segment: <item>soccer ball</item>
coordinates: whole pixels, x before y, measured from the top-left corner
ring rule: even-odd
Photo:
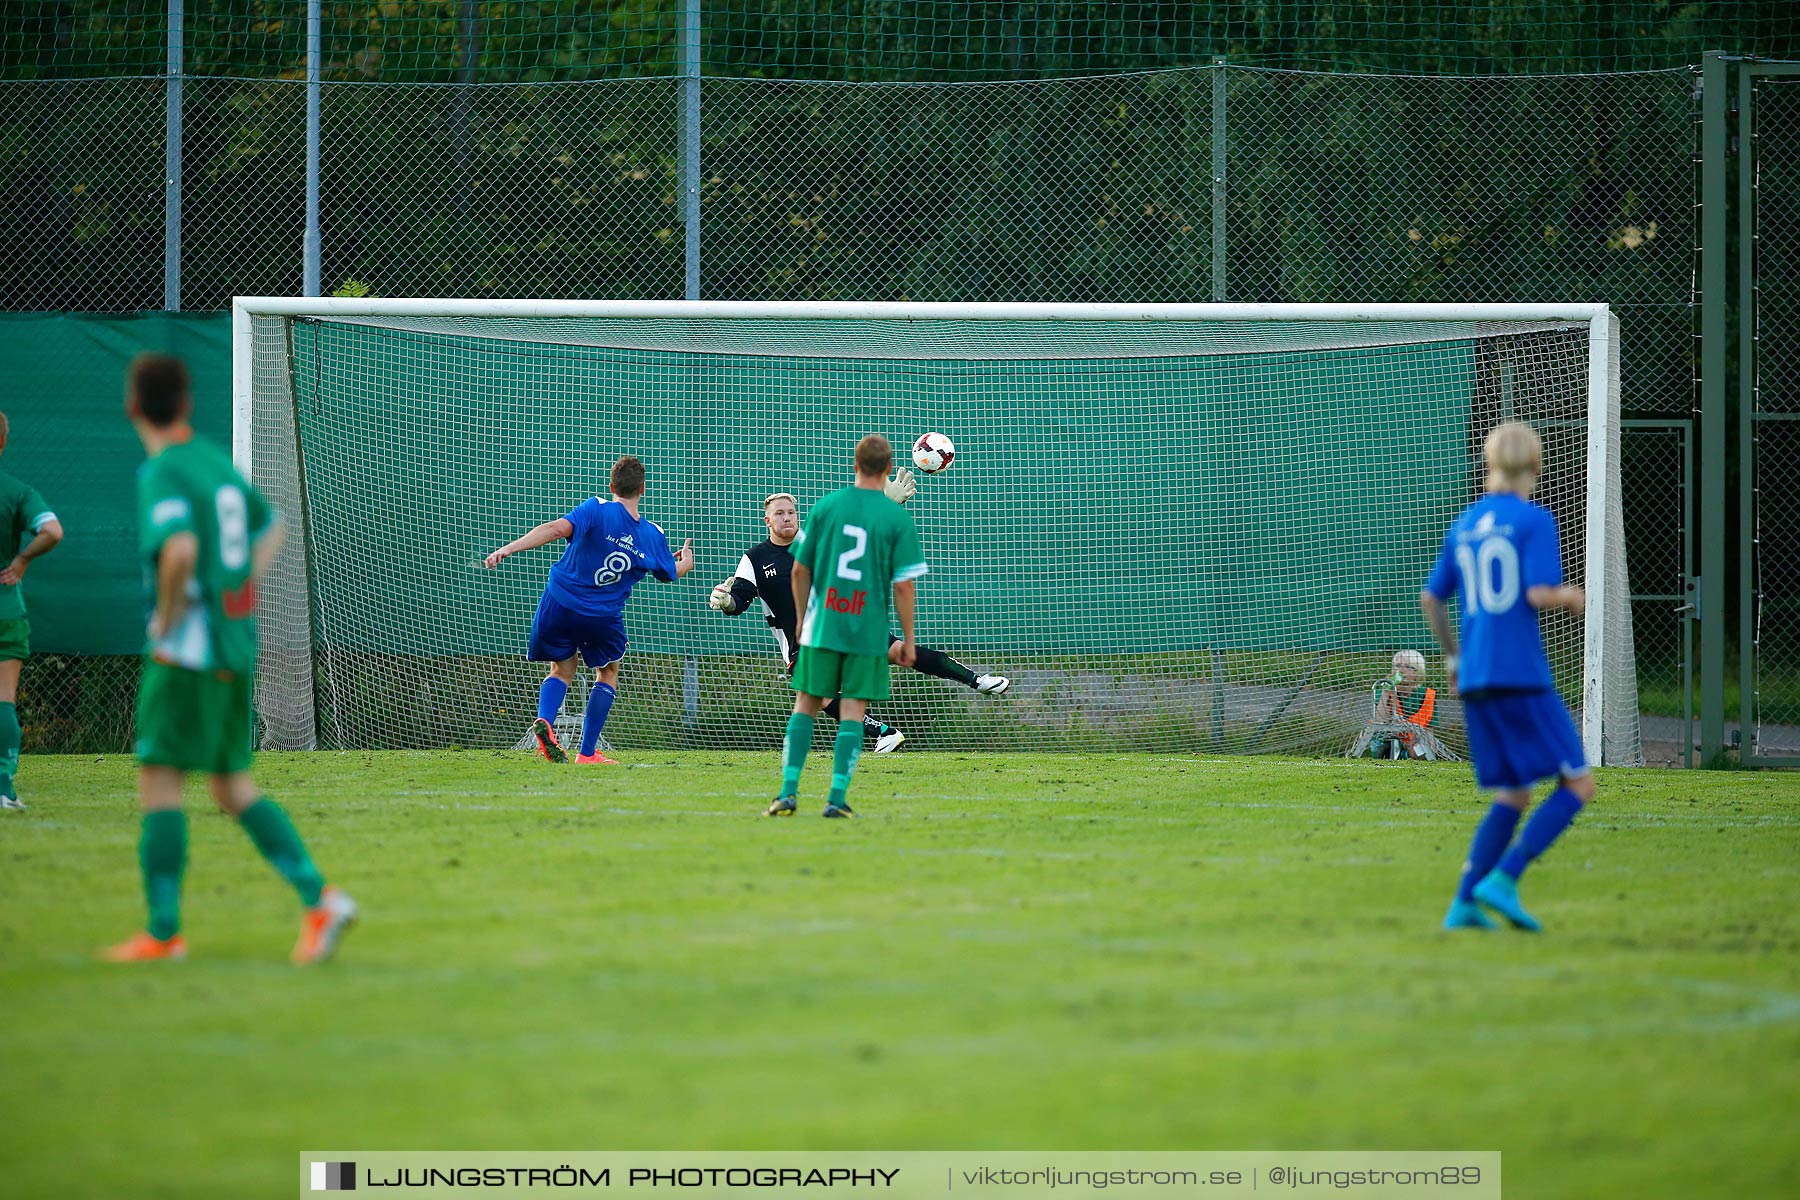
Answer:
[[[921,471],[928,474],[937,473],[949,467],[957,454],[954,445],[946,435],[936,432],[929,432],[919,437],[913,445],[912,456],[915,466]]]

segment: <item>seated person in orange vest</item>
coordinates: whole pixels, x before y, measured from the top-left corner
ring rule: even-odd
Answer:
[[[1402,650],[1395,653],[1392,660],[1393,673],[1375,686],[1373,721],[1378,725],[1413,726],[1423,729],[1433,726],[1436,714],[1436,689],[1424,685],[1426,666],[1422,653],[1416,650]],[[1379,758],[1408,758],[1423,754],[1413,733],[1401,732],[1374,737],[1370,746],[1371,757]]]

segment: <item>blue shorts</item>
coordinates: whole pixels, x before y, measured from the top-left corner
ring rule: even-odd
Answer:
[[[531,627],[528,654],[529,660],[559,662],[572,658],[578,651],[588,667],[597,668],[621,661],[629,644],[621,614],[590,616],[572,610],[546,592],[541,599]]]
[[[1583,744],[1568,710],[1555,690],[1475,692],[1463,697],[1464,717],[1470,753],[1478,786],[1484,789],[1527,790],[1544,778],[1575,778],[1588,773]]]

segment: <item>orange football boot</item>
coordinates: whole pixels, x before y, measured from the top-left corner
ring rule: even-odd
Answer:
[[[332,885],[323,889],[317,905],[307,910],[303,918],[302,930],[290,956],[296,965],[312,965],[325,962],[334,954],[344,933],[355,920],[358,912],[357,904],[345,893]]]
[[[187,946],[184,938],[178,933],[167,939],[159,939],[146,932],[140,931],[125,941],[103,951],[103,957],[108,961],[119,963],[158,961],[180,961],[186,958]]]
[[[539,755],[551,762],[560,764],[568,762],[568,755],[560,743],[550,722],[538,717],[534,722],[533,730],[538,746]]]

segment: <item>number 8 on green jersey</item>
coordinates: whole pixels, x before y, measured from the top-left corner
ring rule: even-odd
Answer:
[[[261,495],[241,478],[225,451],[197,437],[168,447],[145,463],[139,474],[140,545],[151,603],[155,604],[157,564],[164,544],[177,533],[193,533],[199,549],[185,609],[173,627],[150,639],[139,695],[137,755],[142,763],[225,775],[248,769],[251,758],[251,685],[257,661],[253,544],[269,526],[273,515]]]

